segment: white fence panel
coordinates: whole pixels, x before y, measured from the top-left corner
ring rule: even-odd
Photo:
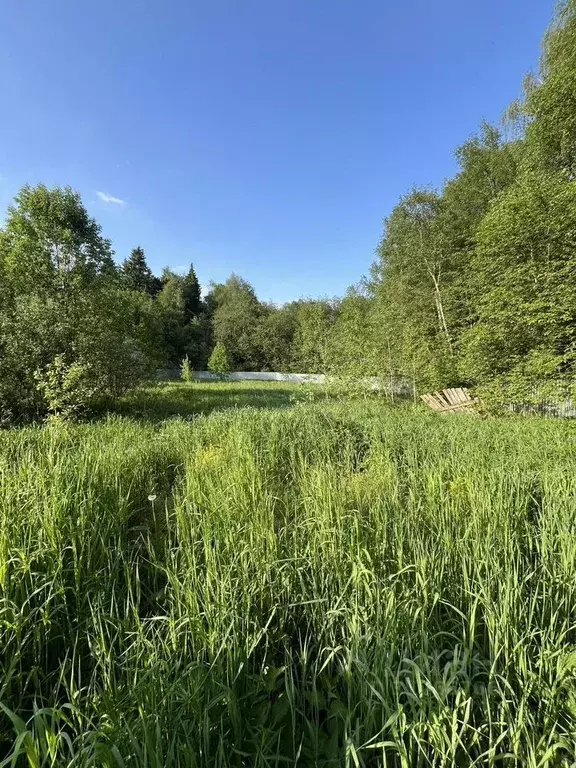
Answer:
[[[231,381],[274,381],[296,383],[324,384],[327,377],[323,374],[284,373],[282,372],[246,372],[232,372],[226,375],[225,379]],[[161,380],[176,380],[180,378],[180,369],[162,369],[157,371],[157,378]],[[208,371],[195,371],[193,374],[194,379],[208,381],[219,381],[221,377]]]
[[[324,374],[292,373],[278,372],[232,372],[226,375],[225,379],[229,381],[270,381],[305,384],[323,384],[333,381],[337,381],[337,377],[331,377]],[[412,382],[399,378],[391,384],[390,380],[383,380],[376,377],[368,377],[358,380],[368,389],[374,391],[382,390],[393,391],[394,395],[413,396],[414,392]],[[180,378],[180,369],[163,369],[157,371],[157,378],[161,380],[176,380]],[[208,371],[196,371],[192,374],[196,380],[205,381],[220,381],[219,376]]]
[[[301,383],[324,384],[326,381],[326,376],[322,374],[284,373],[280,372],[231,372],[226,377],[227,380],[236,381],[275,381],[295,383]],[[195,378],[202,380],[219,380],[218,376],[210,372],[204,371],[199,371],[194,373]]]

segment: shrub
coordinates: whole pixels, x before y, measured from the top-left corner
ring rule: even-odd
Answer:
[[[193,379],[193,372],[191,364],[188,355],[186,355],[181,364],[181,380],[189,384]]]
[[[210,357],[208,364],[208,370],[219,376],[220,379],[225,379],[230,372],[230,367],[229,360],[226,348],[222,342],[218,342],[214,348]]]
[[[63,355],[57,355],[51,363],[42,371],[36,371],[37,387],[44,397],[49,416],[70,420],[75,419],[88,410],[91,401],[96,393],[96,389],[92,383],[92,373],[89,365],[77,361],[67,364]]]

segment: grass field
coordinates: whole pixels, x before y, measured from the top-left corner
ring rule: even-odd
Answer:
[[[0,431],[0,754],[17,766],[427,766],[574,766],[576,756],[576,425],[565,420],[444,418],[415,409],[387,407],[379,401],[294,403],[294,389],[286,385],[173,385],[151,388],[123,403],[123,413],[94,424]],[[190,419],[168,418],[178,410],[188,417],[214,407],[224,410]],[[230,410],[229,405],[271,406]]]
[[[247,407],[256,408],[283,408],[292,406],[298,400],[320,399],[324,395],[322,388],[313,385],[305,386],[284,382],[239,381],[214,383],[208,382],[195,382],[188,384],[177,382],[165,382],[143,388],[127,395],[116,408],[118,413],[129,417],[156,423],[160,420],[175,417],[188,418],[218,410]]]

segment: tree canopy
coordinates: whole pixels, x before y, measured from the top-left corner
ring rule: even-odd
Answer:
[[[327,297],[299,299],[282,306],[260,300],[252,284],[234,273],[223,283],[212,283],[204,296],[193,264],[182,273],[167,268],[157,277],[148,264],[144,248],[137,245],[118,267],[110,244],[76,192],[68,187],[24,186],[17,195],[0,230],[0,422],[30,418],[52,412],[78,413],[101,397],[114,397],[161,366],[179,368],[185,358],[190,371],[226,359],[226,367],[237,370],[276,370],[409,379],[420,389],[467,384],[506,402],[573,392],[576,358],[576,0],[564,0],[543,42],[540,73],[527,79],[524,98],[510,109],[517,130],[508,141],[498,127],[484,123],[455,150],[459,171],[436,190],[421,184],[406,192],[386,217],[371,274],[340,299]],[[81,403],[71,402],[75,390]]]

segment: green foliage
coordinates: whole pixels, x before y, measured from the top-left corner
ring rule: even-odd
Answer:
[[[296,328],[294,334],[292,353],[295,368],[301,373],[324,373],[329,367],[329,345],[330,333],[335,321],[337,310],[333,302],[325,300],[305,300],[296,303]]]
[[[492,125],[485,123],[481,127],[479,134],[472,137],[460,146],[455,152],[460,168],[458,174],[446,183],[442,193],[443,207],[442,227],[445,240],[450,251],[464,251],[468,254],[474,246],[477,228],[488,211],[493,201],[516,180],[521,147],[519,142],[504,143],[498,130]],[[463,268],[463,264],[457,263],[459,273]]]
[[[533,168],[541,167],[548,171],[564,173],[567,179],[574,179],[576,175],[576,0],[563,0],[558,7],[558,13],[554,22],[544,40],[541,64],[541,75],[539,79],[531,78],[528,82],[525,110],[530,120],[527,130],[527,159]]]
[[[38,389],[43,393],[49,415],[66,420],[73,420],[87,411],[96,392],[93,382],[92,370],[88,364],[75,361],[67,364],[63,355],[58,354],[43,371],[35,371]]]
[[[82,392],[78,400],[83,401],[87,396],[83,381],[76,375],[90,363],[91,383],[100,396],[118,396],[150,371],[160,353],[152,353],[152,347],[158,348],[159,338],[152,333],[154,323],[148,323],[153,311],[143,298],[124,289],[113,264],[109,243],[101,237],[99,226],[88,216],[79,196],[68,189],[48,189],[41,185],[35,188],[24,187],[9,210],[4,230],[0,234],[0,270],[5,277],[0,315],[0,394],[2,402],[0,419],[23,420],[42,416],[59,397],[50,377],[39,390],[35,376],[36,371],[58,373],[63,388],[62,403],[58,410],[75,409],[68,401],[67,387],[75,380]]]
[[[189,323],[202,312],[201,289],[193,265],[190,265],[189,271],[182,282],[183,304],[185,322]]]
[[[134,420],[156,424],[169,419],[186,419],[200,414],[206,415],[216,410],[238,409],[242,408],[259,409],[285,408],[304,399],[308,402],[325,396],[324,386],[316,385],[304,386],[300,384],[285,382],[269,382],[225,380],[216,382],[199,379],[192,384],[185,384],[180,381],[163,381],[145,384],[128,392],[115,404],[114,411]]]
[[[374,301],[369,314],[371,349],[375,357],[373,370],[388,379],[400,378],[414,380],[422,390],[467,383],[461,369],[460,347],[462,334],[474,320],[477,287],[470,269],[470,261],[475,248],[477,229],[492,204],[513,182],[516,176],[518,150],[515,145],[503,144],[497,129],[485,124],[478,135],[465,142],[456,152],[461,169],[455,178],[449,181],[441,193],[416,189],[400,201],[386,222],[371,285]]]
[[[295,370],[294,353],[294,339],[298,322],[298,304],[294,302],[278,308],[273,305],[268,305],[262,314],[255,330],[255,343],[261,352],[262,360],[262,370],[289,372]]]
[[[469,375],[479,382],[492,387],[498,384],[504,396],[525,397],[541,389],[569,390],[574,374],[576,343],[576,287],[573,277],[576,267],[576,187],[561,175],[525,174],[489,212],[479,228],[474,270],[477,286],[477,320],[465,336],[465,362]]]
[[[525,102],[512,110],[525,119],[526,132],[508,143],[488,124],[456,151],[461,170],[439,190],[413,189],[388,215],[371,279],[340,301],[305,300],[278,307],[262,303],[249,283],[234,275],[202,300],[195,270],[154,278],[139,247],[117,271],[109,242],[70,188],[23,187],[0,233],[0,425],[50,416],[45,427],[1,431],[0,440],[0,751],[6,765],[204,766],[269,765],[465,765],[566,766],[576,764],[575,535],[576,435],[572,424],[525,419],[441,419],[410,406],[394,409],[368,399],[363,381],[374,374],[390,385],[407,378],[423,389],[473,383],[488,404],[529,403],[573,394],[576,358],[576,0],[564,0],[544,45],[540,80],[528,85]],[[183,379],[206,364],[222,378],[233,368],[329,372],[335,383],[325,388],[231,384],[163,384],[133,389],[160,365],[181,365]],[[75,420],[105,396],[131,418],[55,429],[54,420]],[[189,424],[182,418],[214,410],[224,411]],[[357,389],[366,402],[350,402]]]
[[[114,286],[109,286],[93,297],[89,304],[87,296],[86,323],[76,325],[81,332],[78,336],[77,348],[82,355],[91,362],[95,373],[98,389],[101,394],[116,398],[145,378],[149,377],[163,360],[161,329],[154,304],[148,296],[121,290]]]
[[[231,368],[226,348],[222,342],[217,342],[211,354],[208,364],[208,370],[217,375],[223,380],[230,372]]]
[[[123,262],[122,267],[122,276],[124,284],[128,290],[147,293],[153,297],[161,290],[162,284],[160,280],[153,275],[146,261],[144,250],[140,247],[136,247],[131,253],[130,257]]]
[[[373,352],[372,339],[372,329],[370,325],[371,298],[358,289],[351,289],[346,297],[340,302],[334,324],[330,332],[328,344],[328,371],[331,375],[330,389],[345,393],[347,397],[356,396],[366,397],[370,390],[370,385],[367,379],[377,373],[383,374],[376,362]]]
[[[58,338],[64,332],[59,316],[59,306],[53,298],[28,295],[13,297],[9,311],[5,311],[0,314],[0,342],[1,346],[0,363],[0,416],[4,422],[33,418],[42,416],[45,410],[45,404],[34,375],[35,371],[46,366],[59,351]]]
[[[181,368],[181,377],[182,381],[186,383],[190,383],[194,378],[194,372],[187,354],[182,361]]]
[[[376,375],[389,393],[404,381],[422,390],[473,384],[486,399],[516,402],[571,394],[576,340],[574,333],[574,183],[576,173],[576,0],[564,0],[544,41],[540,76],[527,81],[524,102],[515,102],[507,112],[516,134],[506,142],[497,128],[485,123],[455,151],[460,170],[439,189],[415,188],[402,198],[387,217],[371,276],[340,300],[305,299],[280,307],[260,301],[252,285],[233,273],[225,283],[213,284],[204,302],[193,264],[184,275],[166,268],[160,280],[151,273],[142,247],[136,247],[118,272],[110,246],[74,191],[68,188],[24,187],[9,210],[0,238],[0,424],[45,415],[47,402],[35,382],[34,371],[45,371],[60,355],[67,365],[89,361],[99,394],[116,398],[159,366],[178,368],[185,357],[196,371],[206,367],[211,350],[223,344],[233,370],[327,372],[349,393],[369,377]]]
[[[260,370],[262,366],[262,357],[257,337],[259,321],[267,309],[259,302],[254,290],[248,282],[234,274],[223,284],[212,284],[211,292],[208,301],[211,312],[213,328],[213,337],[216,344],[221,343],[229,352],[231,366],[236,370]]]
[[[233,410],[236,395],[248,394],[245,386],[172,384],[153,391],[191,404],[197,388],[230,398],[229,409],[191,422],[171,418],[155,424],[117,418],[89,425],[11,430],[0,433],[0,586],[5,618],[0,624],[1,756],[16,765],[185,767],[398,765],[457,766],[570,766],[576,759],[576,661],[573,637],[576,608],[576,534],[573,505],[576,494],[576,435],[573,424],[540,420],[440,418],[414,409],[389,409],[373,403],[302,404],[294,408]],[[264,385],[253,383],[255,399]]]
[[[513,113],[525,116],[526,134],[505,144],[496,128],[484,124],[479,135],[469,139],[456,152],[462,170],[437,193],[419,189],[402,199],[388,218],[370,286],[373,301],[368,314],[370,332],[365,335],[378,369],[387,375],[413,379],[421,390],[461,384],[475,384],[487,399],[520,402],[547,397],[564,397],[571,393],[574,368],[574,292],[571,287],[574,264],[574,205],[573,182],[576,172],[576,0],[567,0],[560,5],[557,17],[544,42],[540,80],[528,83],[525,103],[514,105]]]
[[[69,187],[49,189],[42,184],[36,187],[24,186],[16,197],[13,205],[9,207],[5,225],[0,238],[0,258],[3,263],[2,271],[7,282],[8,295],[34,293],[61,295],[76,287],[85,285],[104,275],[113,275],[115,270],[110,243],[102,237],[99,225],[88,215],[79,195]]]
[[[210,334],[209,319],[205,309],[200,300],[200,288],[192,266],[187,276],[180,275],[167,268],[163,273],[162,280],[163,286],[156,300],[159,311],[162,317],[164,341],[167,359],[174,366],[179,365],[183,357],[187,355],[195,369],[201,370],[206,362],[210,345]]]
[[[442,217],[444,206],[442,198],[434,192],[426,190],[414,190],[411,194],[402,199],[386,222],[385,234],[379,248],[379,261],[375,291],[374,321],[380,330],[378,343],[383,352],[381,359],[392,358],[398,371],[415,380],[424,387],[436,387],[442,382],[455,378],[453,318],[450,309],[452,273],[451,253],[447,246]],[[380,371],[388,367],[382,364]]]
[[[186,353],[188,337],[185,321],[182,277],[169,270],[165,269],[162,277],[163,287],[157,297],[156,302],[162,318],[164,342],[167,352],[167,360],[177,366]]]

